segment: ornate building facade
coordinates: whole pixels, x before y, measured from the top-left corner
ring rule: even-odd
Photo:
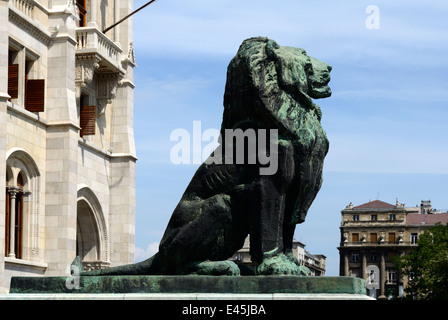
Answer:
[[[417,246],[419,236],[426,230],[437,223],[448,224],[448,213],[441,213],[433,209],[430,201],[422,201],[420,206],[412,207],[407,207],[397,201],[395,205],[376,200],[355,207],[351,203],[341,212],[342,218],[340,229],[341,233],[341,240],[339,248],[340,260],[340,276],[354,276],[366,279],[368,286],[368,293],[375,298],[386,298],[391,295],[401,296],[408,280],[403,278],[395,271],[394,256],[404,254],[413,247]]]
[[[65,275],[75,257],[80,255],[85,269],[100,268],[134,262],[135,198],[135,173],[136,157],[133,129],[133,69],[135,65],[132,43],[132,18],[127,19],[106,33],[100,31],[132,12],[133,0],[0,0],[0,150],[0,190],[0,229],[0,292],[8,291],[11,276],[42,275],[50,276]]]

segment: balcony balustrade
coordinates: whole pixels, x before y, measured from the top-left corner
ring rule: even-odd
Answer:
[[[402,241],[393,241],[395,242],[387,241],[378,241],[374,242],[364,241],[357,241],[355,242],[341,242],[341,247],[363,246],[417,246],[417,243],[412,241],[408,242]]]
[[[112,72],[125,73],[121,65],[121,59],[122,51],[121,47],[110,39],[96,27],[89,26],[87,27],[80,27],[76,29],[76,36],[77,46],[76,55],[84,55],[95,54],[99,59],[101,68],[105,68]]]
[[[33,18],[33,10],[35,5],[35,1],[33,0],[12,0],[11,2],[13,5],[15,7],[22,12],[27,16],[31,18]]]

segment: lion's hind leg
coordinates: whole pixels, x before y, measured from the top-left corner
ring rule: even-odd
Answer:
[[[231,196],[226,194],[217,194],[209,198],[191,201],[187,201],[179,206],[172,219],[173,225],[169,224],[166,238],[162,240],[160,251],[162,255],[163,269],[172,274],[193,274],[234,275],[239,274],[239,270],[235,263],[226,260],[238,249],[239,241],[234,238],[242,238],[241,247],[244,240],[243,236],[236,237],[235,233],[240,234],[240,228],[236,227],[235,215],[232,213]],[[182,220],[181,224],[176,224],[176,228],[172,229],[177,216],[182,217],[192,217]]]

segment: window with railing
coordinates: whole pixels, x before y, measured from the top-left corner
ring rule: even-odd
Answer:
[[[417,244],[418,238],[418,234],[416,233],[411,233],[411,235],[410,240],[411,244]]]
[[[388,270],[387,273],[387,284],[395,284],[396,282],[396,272],[392,270]]]

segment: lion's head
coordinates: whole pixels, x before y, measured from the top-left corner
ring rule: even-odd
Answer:
[[[328,85],[330,77],[331,66],[315,58],[308,56],[305,50],[291,47],[282,47],[278,46],[268,46],[269,54],[274,57],[274,60],[277,66],[277,73],[279,77],[279,84],[285,89],[297,92],[299,91],[303,94],[315,99],[324,98],[331,96],[331,90]]]
[[[265,114],[264,109],[270,111],[271,115],[281,123],[290,122],[289,129],[294,130],[298,128],[295,119],[303,112],[298,109],[306,109],[314,114],[319,122],[321,118],[321,110],[312,100],[331,96],[331,90],[328,85],[330,78],[331,67],[325,63],[307,55],[306,50],[278,45],[275,41],[264,37],[256,37],[245,40],[241,45],[237,53],[228,66],[226,88],[224,99],[224,118],[223,125],[228,128],[247,119],[253,118],[255,114]],[[260,108],[254,111],[254,107]],[[265,118],[261,121],[266,123]]]

